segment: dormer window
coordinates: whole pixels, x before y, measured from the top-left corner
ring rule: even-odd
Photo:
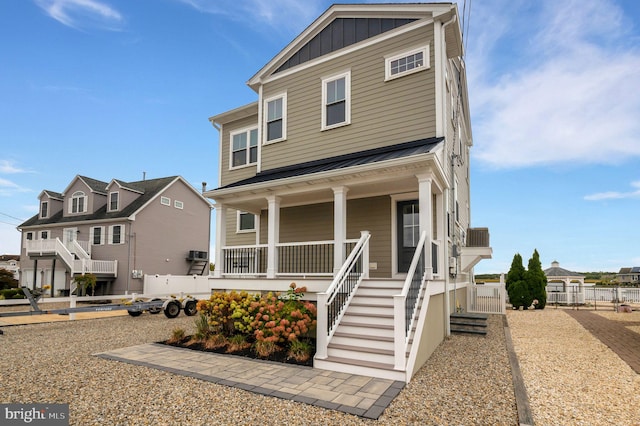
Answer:
[[[69,209],[71,213],[85,213],[87,210],[87,197],[84,192],[80,191],[75,191],[72,195],[71,199],[69,200],[70,204]]]
[[[109,195],[109,211],[117,211],[119,208],[119,192],[111,192]]]
[[[47,218],[48,216],[48,202],[46,201],[42,201],[41,204],[41,208],[40,217],[43,218]]]

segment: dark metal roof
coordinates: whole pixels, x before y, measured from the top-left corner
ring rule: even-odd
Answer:
[[[545,275],[548,277],[585,277],[582,274],[565,269],[558,266],[552,266],[552,267],[544,270]]]
[[[223,189],[248,185],[329,171],[390,160],[402,158],[431,152],[445,138],[441,137],[433,137],[404,143],[347,154],[263,171],[250,178],[229,184],[217,189]]]
[[[127,218],[160,192],[179,176],[168,177],[127,183],[127,186],[141,189],[143,193],[128,205],[121,210],[107,212],[107,206],[106,204],[93,213],[84,215],[78,215],[63,217],[63,211],[61,210],[51,217],[40,219],[38,213],[17,227],[20,228],[50,224],[56,224],[83,221],[91,221],[121,218]],[[103,183],[102,189],[95,189],[100,193],[105,194],[107,183]],[[88,184],[89,184],[85,177],[80,177]],[[92,183],[100,182],[91,178]]]

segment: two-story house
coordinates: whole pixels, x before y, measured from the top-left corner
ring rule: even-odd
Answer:
[[[292,280],[305,287],[318,302],[318,343],[314,366],[408,381],[449,331],[449,312],[466,303],[465,288],[472,278],[472,268],[480,259],[490,257],[487,228],[470,229],[469,151],[472,141],[462,37],[455,3],[375,4],[333,5],[247,81],[258,97],[258,101],[209,118],[219,134],[219,187],[204,194],[215,201],[216,224],[214,289],[284,290]]]
[[[4,254],[0,256],[0,268],[4,269],[12,273],[15,279],[19,279],[20,263],[20,255],[10,255]]]
[[[175,176],[131,182],[116,179],[106,182],[83,176],[76,176],[62,193],[43,189],[38,198],[40,205],[39,212],[17,228],[22,232],[21,253],[21,285],[31,288],[50,286],[50,294],[55,296],[72,292],[74,288],[73,278],[88,272],[97,275],[96,294],[119,294],[142,291],[144,274],[209,274],[208,257],[210,238],[211,203],[180,176]]]
[[[616,275],[616,281],[623,284],[633,284],[635,285],[640,284],[640,267],[622,267]]]

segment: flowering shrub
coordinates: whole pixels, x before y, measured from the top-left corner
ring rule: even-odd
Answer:
[[[263,297],[245,292],[215,293],[207,300],[200,300],[197,305],[198,311],[205,316],[213,334],[221,334],[229,338],[233,336],[243,336],[255,339],[254,347],[264,353],[271,352],[287,346],[303,338],[311,337],[315,329],[317,310],[315,305],[311,302],[302,300],[306,287],[297,288],[296,284],[292,283],[286,293],[281,295],[270,293]]]

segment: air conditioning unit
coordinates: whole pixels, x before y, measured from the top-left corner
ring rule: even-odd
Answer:
[[[143,278],[143,271],[141,270],[132,270],[132,278],[136,279],[140,279]]]
[[[208,252],[206,251],[202,251],[190,250],[189,252],[188,259],[193,260],[207,260],[208,258]]]

